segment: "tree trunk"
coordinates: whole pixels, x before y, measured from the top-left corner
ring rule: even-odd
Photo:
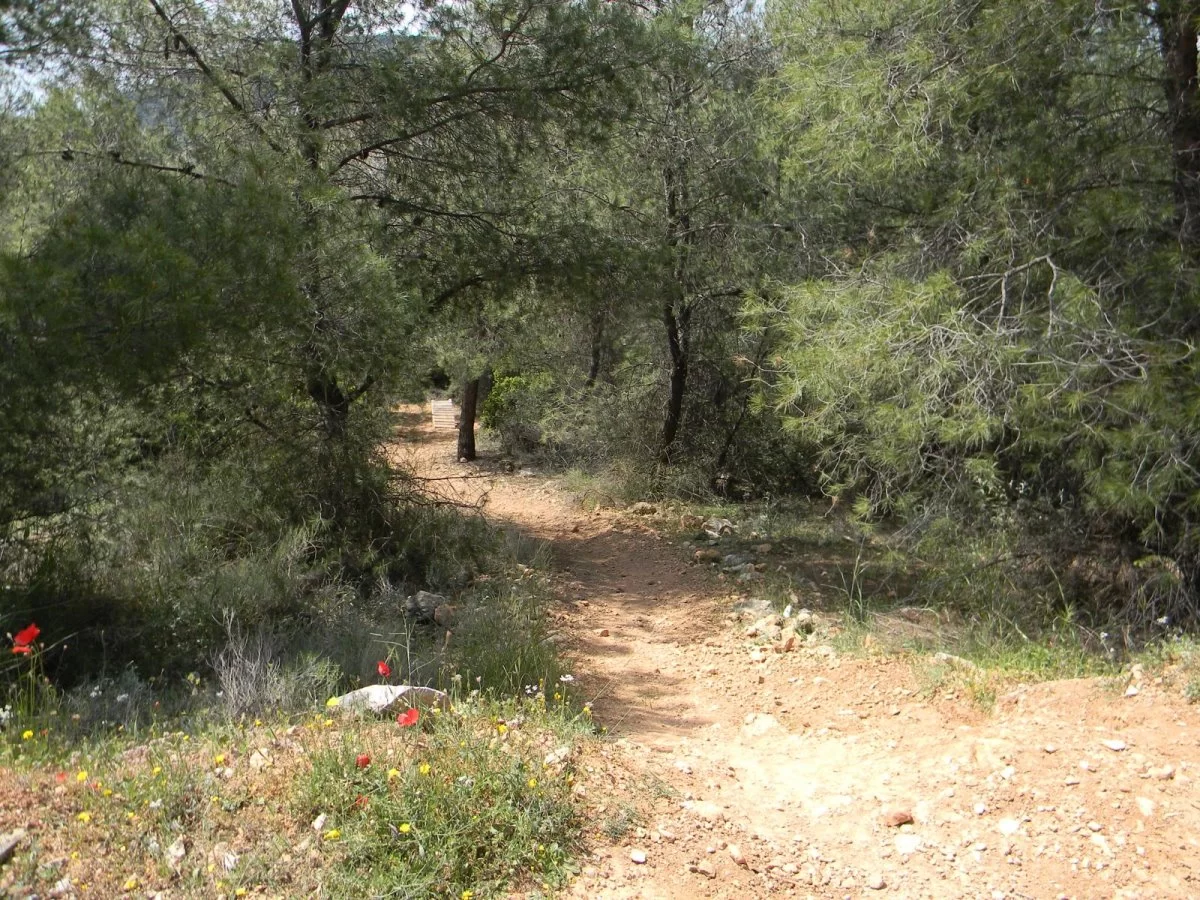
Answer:
[[[345,435],[351,401],[338,384],[336,379],[321,366],[315,365],[307,378],[307,392],[320,411],[323,432],[328,439],[339,439]]]
[[[605,317],[603,311],[593,315],[591,322],[592,329],[590,363],[586,381],[585,388],[589,390],[593,387],[600,374],[604,355],[605,337],[604,325]]]
[[[676,349],[677,342],[672,341],[671,360],[671,388],[667,398],[667,415],[662,424],[662,449],[659,455],[659,462],[671,464],[674,444],[679,436],[679,426],[683,421],[683,399],[688,389],[688,352],[684,349]],[[667,331],[679,332],[668,324]]]
[[[1172,147],[1173,181],[1178,237],[1181,247],[1189,254],[1200,252],[1200,93],[1197,81],[1198,55],[1197,19],[1200,15],[1200,4],[1192,0],[1159,3],[1157,19],[1163,53],[1170,136]]]
[[[672,462],[674,447],[682,421],[689,365],[690,321],[692,310],[689,295],[689,253],[694,237],[691,232],[687,170],[687,161],[682,158],[664,168],[663,174],[667,220],[667,243],[673,254],[671,295],[664,305],[663,314],[671,363],[669,378],[669,394],[660,447],[660,461],[666,465]]]
[[[457,450],[457,456],[460,461],[472,461],[476,459],[475,433],[475,426],[481,379],[477,377],[466,382],[463,391],[459,422]]]

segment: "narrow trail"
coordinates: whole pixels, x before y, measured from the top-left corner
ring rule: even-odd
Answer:
[[[1117,686],[1095,678],[1020,686],[985,713],[946,686],[922,677],[923,666],[905,658],[842,656],[831,647],[819,616],[815,633],[793,651],[778,653],[747,634],[735,612],[753,593],[735,590],[656,533],[653,520],[584,512],[548,478],[505,472],[488,461],[455,463],[453,433],[433,432],[413,411],[397,454],[461,500],[483,502],[487,516],[549,543],[559,601],[552,615],[583,692],[616,740],[598,751],[582,787],[593,821],[591,856],[570,892],[575,897],[632,898],[754,897],[1115,898],[1200,897],[1200,718],[1175,690],[1140,674]]]

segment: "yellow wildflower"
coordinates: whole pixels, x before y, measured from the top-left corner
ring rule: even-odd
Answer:
[[[92,817],[90,813],[86,811],[83,811],[76,815],[77,820],[85,824],[89,823]]]
[[[339,698],[335,697],[330,697],[326,702],[326,707],[331,709],[337,707],[340,702]]]
[[[390,781],[400,777],[401,773],[398,769],[392,768],[387,771],[387,779]]]
[[[326,841],[337,841],[341,836],[340,830],[336,828],[325,831],[323,836]]]
[[[214,758],[214,763],[219,766],[223,766],[225,764],[226,758],[225,754],[221,753],[222,754],[217,754]]]
[[[134,877],[130,877],[124,884],[123,889],[126,891],[130,891],[135,890],[138,886],[138,880]]]
[[[527,783],[528,787],[532,789],[537,787],[538,782],[536,778],[530,778]]]
[[[502,722],[497,725],[497,732],[502,735],[506,733],[508,729],[507,725]]]
[[[429,775],[431,771],[431,767],[429,763],[424,762],[419,765],[419,771],[421,775]]]
[[[399,828],[400,833],[405,834],[410,833],[411,829],[411,824],[406,822],[400,825]]]
[[[460,896],[461,900],[473,900],[474,895],[473,891],[469,890],[464,890]]]
[[[157,776],[161,774],[162,770],[161,766],[155,766],[152,770],[152,775]]]
[[[34,733],[32,730],[25,730],[21,736],[22,740],[28,740],[34,737]]]
[[[85,783],[89,777],[87,771],[81,770],[77,772],[76,779],[77,783]]]

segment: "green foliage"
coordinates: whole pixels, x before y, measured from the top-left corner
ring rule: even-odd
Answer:
[[[1196,269],[1171,236],[1171,124],[1153,78],[1164,66],[1150,20],[1137,10],[1062,0],[1029,8],[923,0],[889,5],[864,1],[834,6],[799,4],[780,6],[772,22],[785,58],[770,101],[777,116],[776,142],[793,195],[814,212],[809,234],[815,249],[807,276],[748,306],[750,326],[781,336],[771,391],[792,432],[806,446],[819,449],[824,491],[853,498],[862,516],[900,515],[918,531],[947,512],[980,528],[1037,535],[1048,516],[1068,524],[1051,570],[1064,568],[1099,540],[1130,562],[1148,553],[1171,557],[1191,583],[1200,554],[1191,523],[1200,485],[1196,478],[1195,363]],[[1135,578],[1123,597],[1104,596],[1110,612],[1143,631],[1164,615],[1175,621],[1195,615],[1191,591]]]
[[[554,397],[554,379],[550,373],[544,372],[526,375],[513,375],[496,378],[481,411],[480,422],[498,434],[504,451],[511,453],[530,450],[538,444],[541,436],[535,423],[545,419],[549,412],[548,406]]]
[[[471,687],[494,691],[499,695],[519,695],[530,685],[556,685],[565,671],[555,641],[549,631],[546,607],[552,597],[531,572],[517,581],[497,577],[477,584],[459,597],[462,607],[446,659],[443,677]]]
[[[360,743],[336,745],[314,755],[312,772],[301,787],[299,800],[305,820],[327,813],[325,838],[341,849],[335,879],[329,887],[337,894],[402,895],[459,898],[468,890],[482,897],[523,879],[556,885],[569,875],[569,856],[576,848],[581,825],[571,804],[571,770],[543,765],[546,745],[539,732],[562,714],[542,697],[500,707],[475,700],[458,705],[456,714],[422,714],[422,725],[403,735],[404,760],[395,760],[395,751]],[[355,762],[366,751],[372,761],[362,769]],[[479,713],[492,712],[490,721]]]

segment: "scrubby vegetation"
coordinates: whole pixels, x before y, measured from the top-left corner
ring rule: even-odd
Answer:
[[[591,502],[672,499],[762,518],[761,537],[809,554],[813,535],[837,545],[826,578],[855,622],[896,607],[932,608],[972,625],[963,633],[992,652],[1052,645],[1108,662],[1147,645],[1184,646],[1200,615],[1197,334],[1200,263],[1200,110],[1196,3],[808,2],[476,0],[466,3],[19,1],[0,6],[0,622],[18,643],[4,671],[7,746],[18,755],[50,742],[306,709],[331,692],[368,681],[381,658],[410,681],[447,686],[455,676],[502,699],[562,675],[540,614],[541,588],[514,573],[512,551],[475,516],[442,501],[390,457],[397,403],[445,389],[462,405],[459,458],[475,458],[475,421],[512,464],[556,468]],[[511,826],[534,843],[482,873],[426,860],[438,892],[561,871],[565,852],[530,823]],[[445,594],[462,616],[448,645],[408,602],[418,590]],[[350,820],[355,852],[391,873],[389,858]],[[565,815],[559,795],[543,795],[545,822]],[[331,747],[317,768],[338,772],[346,759]]]

